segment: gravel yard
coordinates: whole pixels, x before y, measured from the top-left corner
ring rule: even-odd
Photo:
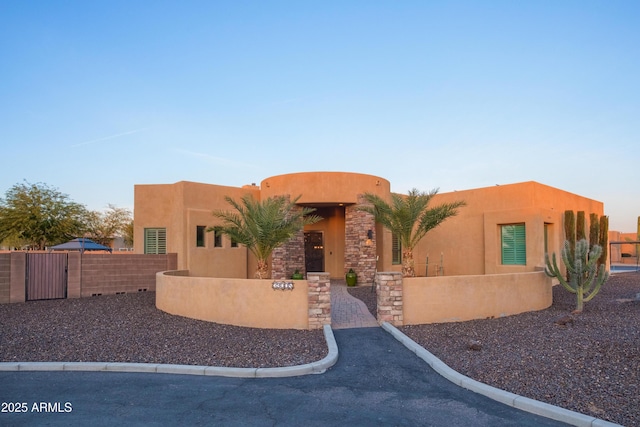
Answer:
[[[452,323],[401,327],[400,330],[460,373],[487,384],[521,395],[627,426],[640,426],[640,301],[635,298],[640,291],[640,273],[620,273],[612,276],[593,300],[585,304],[584,312],[563,325],[555,324],[575,308],[575,296],[559,286],[554,287],[553,294],[554,303],[549,309],[502,318]],[[376,304],[369,289],[357,288],[348,291],[366,302],[371,311]]]
[[[171,363],[178,364],[236,367],[272,367],[291,366],[320,360],[327,355],[327,346],[322,331],[258,329],[223,325],[170,315],[155,308],[155,292],[142,292],[135,294],[113,295],[78,299],[52,300],[0,305],[0,361],[49,361]]]

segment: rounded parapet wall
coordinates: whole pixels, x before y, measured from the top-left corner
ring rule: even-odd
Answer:
[[[376,176],[364,174],[343,172],[302,172],[275,176],[267,178],[261,182],[261,197],[265,198],[282,195],[289,195],[293,197],[302,196],[297,203],[310,205],[333,204],[354,204],[358,202],[357,195],[365,193],[372,193],[384,198],[390,194],[390,184],[388,180]]]
[[[237,326],[276,329],[309,329],[308,296],[308,284],[306,280],[285,281],[200,277],[190,277],[185,270],[156,273],[156,307],[168,313],[195,319]]]

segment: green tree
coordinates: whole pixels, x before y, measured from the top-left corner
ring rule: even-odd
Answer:
[[[6,192],[5,198],[0,200],[0,241],[7,242],[22,242],[34,249],[42,250],[51,245],[61,243],[82,234],[84,227],[84,221],[87,211],[83,205],[71,201],[67,195],[60,192],[56,189],[41,183],[32,184],[25,181],[22,183],[16,184]]]
[[[463,201],[457,201],[450,203],[445,203],[429,209],[429,203],[439,190],[435,189],[427,193],[412,188],[406,196],[394,193],[391,194],[391,204],[374,194],[366,193],[363,198],[372,206],[361,206],[360,210],[370,213],[374,216],[375,220],[389,230],[398,237],[402,248],[402,277],[415,277],[415,272],[413,254],[414,248],[427,233],[449,218],[457,215],[459,208],[467,204]]]
[[[131,211],[125,208],[120,208],[108,203],[108,208],[104,212],[94,211],[88,212],[86,220],[86,231],[85,235],[101,245],[109,246],[115,237],[122,237],[126,239],[129,224],[133,221]]]
[[[288,197],[282,196],[274,197],[261,201],[257,201],[250,195],[244,195],[239,203],[228,196],[224,198],[236,211],[226,211],[220,210],[214,211],[213,215],[223,221],[222,225],[211,227],[207,231],[219,231],[228,236],[235,242],[245,245],[256,257],[258,266],[254,276],[260,279],[269,278],[268,259],[275,248],[283,244],[301,230],[306,225],[315,223],[323,219],[316,215],[309,215],[316,209],[299,207],[295,204],[300,196],[291,201]]]

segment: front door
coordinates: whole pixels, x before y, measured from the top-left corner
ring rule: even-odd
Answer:
[[[305,268],[306,272],[324,272],[324,257],[323,234],[322,232],[304,232],[305,248]]]

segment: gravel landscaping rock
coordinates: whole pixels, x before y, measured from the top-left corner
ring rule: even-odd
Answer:
[[[323,331],[258,329],[216,324],[170,315],[155,308],[155,292],[142,292],[135,294],[113,295],[78,299],[52,300],[0,305],[0,361],[9,362],[18,361],[119,362],[158,363],[234,367],[276,367],[291,366],[318,361],[327,355],[328,351]]]

